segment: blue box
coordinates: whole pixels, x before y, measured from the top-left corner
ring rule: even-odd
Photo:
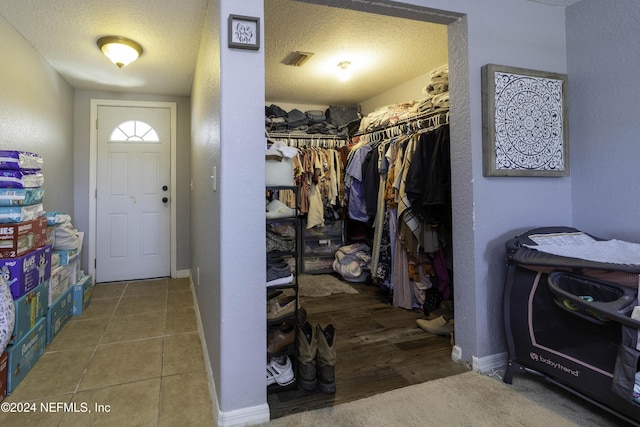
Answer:
[[[73,285],[73,316],[81,315],[87,308],[90,303],[93,286],[92,280],[90,275],[86,275],[81,278],[79,282]]]
[[[67,265],[71,262],[77,258],[80,252],[80,249],[76,248],[77,249],[65,250],[54,250],[53,253],[58,254],[58,255],[60,259],[60,265],[62,266]]]
[[[9,285],[14,300],[20,298],[28,292],[34,289],[39,285],[49,279],[51,274],[51,257],[52,245],[46,245],[20,257],[5,259],[0,259],[0,271]]]
[[[15,312],[15,324],[13,332],[9,342],[12,343],[19,341],[32,329],[33,329],[38,321],[45,316],[48,306],[48,301],[49,283],[46,281],[18,299],[14,300]]]
[[[9,356],[8,389],[8,393],[12,393],[32,368],[39,359],[45,353],[46,329],[46,322],[44,317],[37,322],[36,326],[19,341],[17,343],[7,346],[6,351]]]
[[[71,318],[73,315],[73,288],[71,287],[55,301],[53,305],[48,308],[46,319],[46,343],[49,344],[62,329]]]

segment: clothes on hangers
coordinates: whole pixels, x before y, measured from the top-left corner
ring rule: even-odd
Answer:
[[[297,133],[279,134],[266,132],[268,146],[275,146],[296,152],[292,159],[293,167],[294,181],[298,188],[298,201],[299,213],[307,215],[307,228],[324,225],[324,218],[336,219],[342,216],[341,212],[344,205],[344,169],[346,161],[346,138],[341,138],[337,136],[315,135]],[[282,189],[277,194],[277,199],[290,207],[296,206],[296,195],[293,191]]]
[[[345,176],[347,212],[350,219],[367,223],[374,228],[371,268],[372,277],[381,285],[392,291],[394,305],[409,309],[421,307],[427,287],[435,286],[448,299],[451,295],[451,285],[443,259],[443,248],[450,239],[450,175],[448,112],[443,111],[438,114],[352,137]],[[409,268],[415,260],[425,258],[433,267],[427,270],[434,274],[433,280],[416,280],[410,274]]]

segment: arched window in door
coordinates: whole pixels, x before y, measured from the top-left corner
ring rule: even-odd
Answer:
[[[130,120],[122,123],[115,127],[111,133],[109,138],[109,142],[131,142],[154,143],[160,142],[156,131],[148,124],[142,121],[134,120]]]

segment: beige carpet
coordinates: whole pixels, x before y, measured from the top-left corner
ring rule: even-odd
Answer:
[[[470,371],[465,373],[395,390],[338,406],[300,413],[277,419],[266,425],[283,427],[316,426],[344,427],[349,426],[375,427],[450,426],[538,426],[543,427],[582,426],[622,426],[627,425],[617,418],[539,378],[529,375],[515,375],[512,385],[505,384],[500,379]]]
[[[352,294],[357,294],[358,291],[345,282],[330,274],[324,274],[312,275],[300,274],[298,277],[298,292],[300,296],[311,297],[316,297],[327,296],[333,294],[345,293]]]

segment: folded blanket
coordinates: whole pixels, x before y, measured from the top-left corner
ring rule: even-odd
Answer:
[[[26,206],[41,203],[44,195],[44,189],[38,188],[23,189],[5,188],[0,188],[0,206]]]
[[[430,78],[433,79],[440,77],[448,76],[449,72],[448,64],[445,64],[441,66],[436,68],[430,72]]]
[[[40,170],[43,165],[43,158],[37,154],[25,151],[5,150],[0,150],[0,169],[25,170]]]
[[[640,265],[640,244],[615,240],[597,241],[588,243],[568,245],[551,244],[535,245],[526,245],[528,248],[560,256],[598,262],[628,265]]]
[[[28,171],[0,169],[0,188],[38,188],[43,186],[44,182],[44,177],[41,172],[33,171]]]
[[[450,104],[449,92],[445,92],[434,96],[432,100],[433,106],[435,109],[440,108],[449,108]]]
[[[449,88],[448,83],[435,83],[431,82],[426,88],[427,93],[430,95],[436,95],[441,94],[445,92],[448,92]]]

